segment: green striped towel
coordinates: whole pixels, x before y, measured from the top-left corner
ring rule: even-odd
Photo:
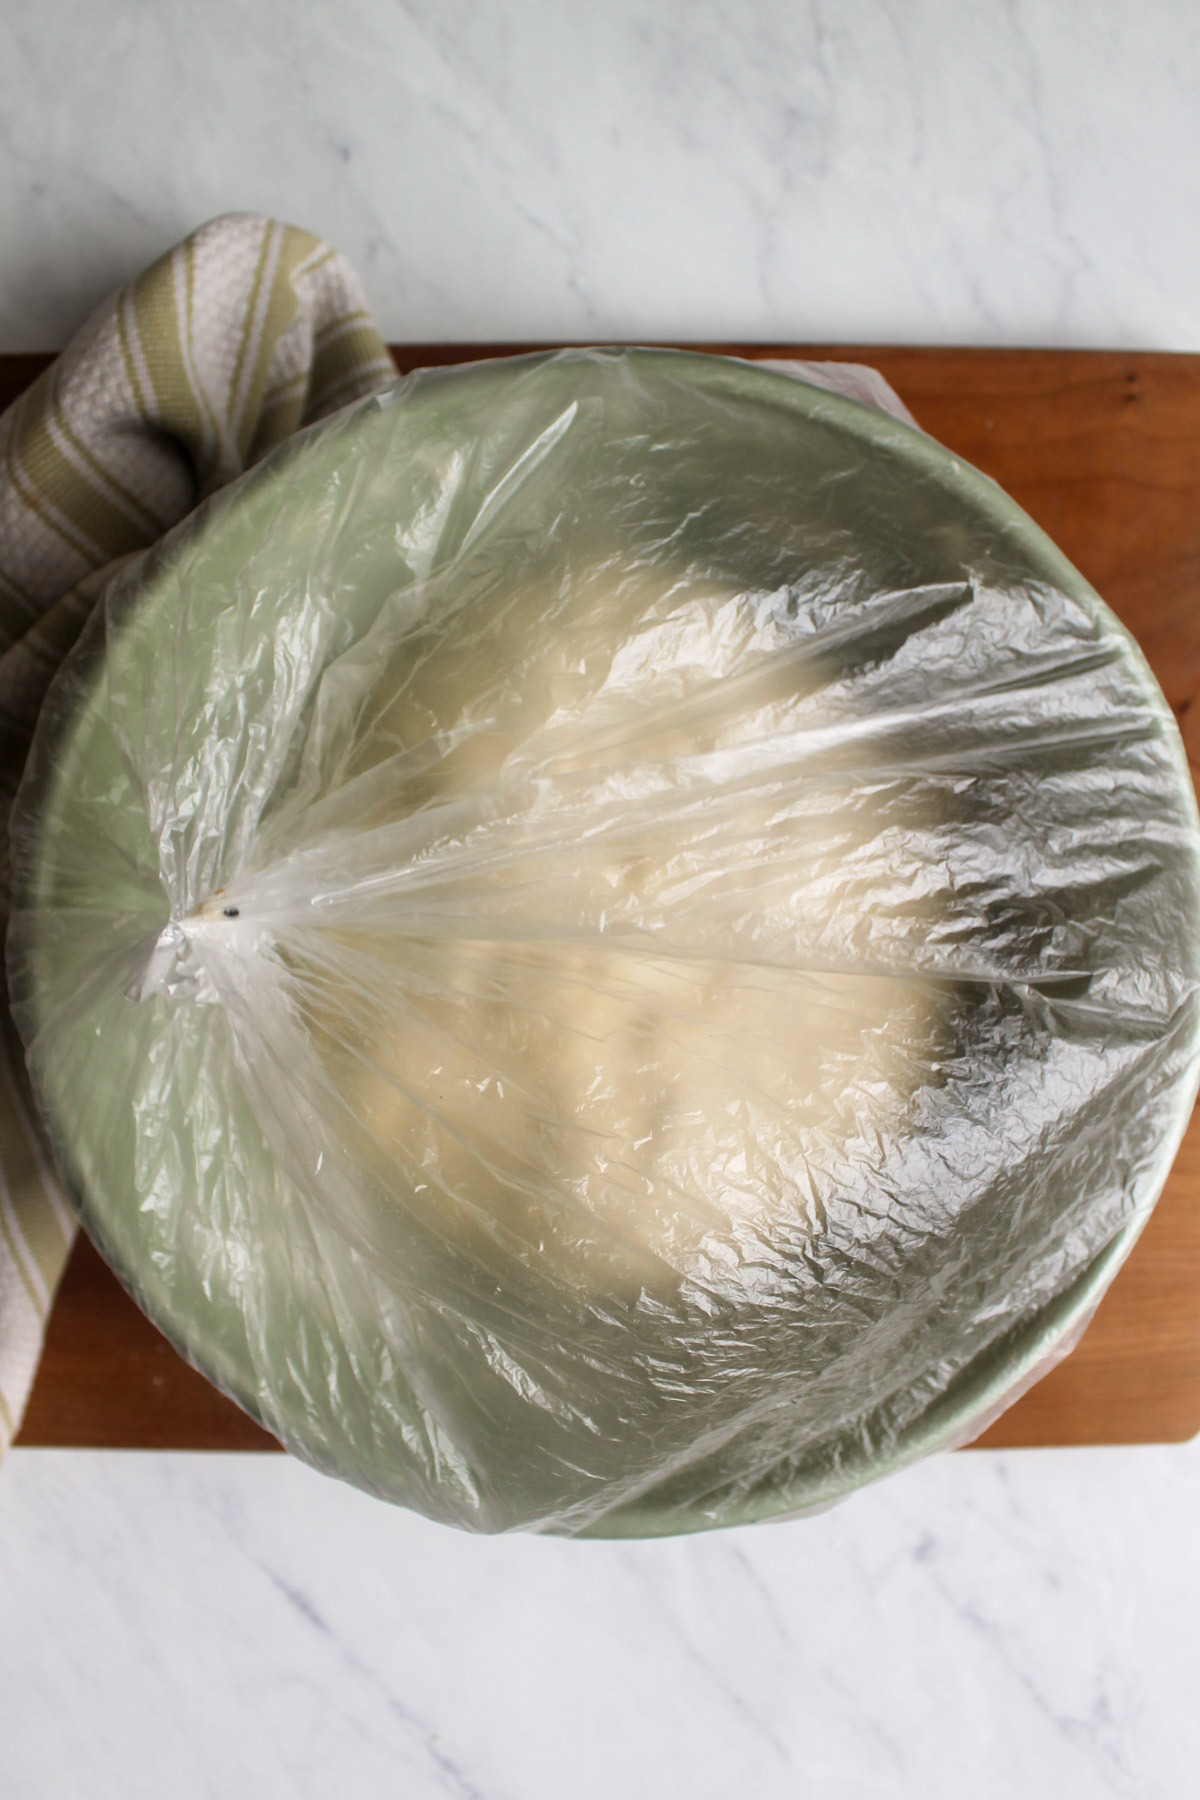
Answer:
[[[255,215],[233,213],[203,226],[104,303],[33,387],[0,418],[0,913],[8,913],[7,819],[37,714],[50,680],[116,565],[157,539],[199,502],[304,424],[392,381],[396,375],[352,270],[337,252],[304,230]],[[48,1310],[74,1234],[74,1219],[33,1116],[21,1050],[5,1005],[0,1003],[0,1450],[16,1431],[32,1384]]]

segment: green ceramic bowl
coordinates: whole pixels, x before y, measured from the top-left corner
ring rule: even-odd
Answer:
[[[604,350],[505,360],[427,374],[301,435],[208,504],[118,582],[50,698],[17,807],[17,902],[8,948],[10,985],[39,1103],[88,1230],[137,1301],[187,1358],[306,1460],[384,1496],[469,1527],[646,1536],[786,1516],[814,1508],[975,1430],[1074,1337],[1141,1229],[1165,1179],[1195,1095],[1200,825],[1172,715],[1133,641],[1061,553],[1003,491],[915,429],[862,405],[751,364],[684,353]],[[448,650],[455,620],[505,658],[496,618],[523,581],[531,592],[629,542],[779,609],[820,647],[824,682],[876,747],[853,779],[880,789],[898,889],[908,880],[906,819],[938,902],[936,932],[894,896],[879,900],[871,956],[944,996],[938,1049],[866,1184],[831,1178],[820,1227],[766,1299],[598,1304],[550,1291],[530,1259],[482,1260],[409,1219],[399,1239],[378,1167],[357,1181],[354,1144],[295,1100],[306,1078],[257,1051],[252,1002],[169,930],[287,851],[336,675],[370,696],[372,632],[433,591],[441,612],[411,616],[412,668]]]

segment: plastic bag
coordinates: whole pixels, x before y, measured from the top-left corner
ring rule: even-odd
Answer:
[[[1177,731],[1137,648],[1073,569],[1001,491],[900,420],[775,372],[689,353],[569,352],[420,374],[304,433],[210,502],[118,581],[50,698],[19,801],[10,980],[36,1091],[89,1229],[147,1311],[199,1366],[307,1461],[435,1517],[473,1528],[629,1533],[690,1529],[807,1510],[972,1429],[1077,1330],[1153,1205],[1184,1125],[1197,1078],[1197,816]]]

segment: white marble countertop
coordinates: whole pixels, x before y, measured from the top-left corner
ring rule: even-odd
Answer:
[[[244,206],[301,222],[334,242],[357,263],[386,336],[407,340],[700,338],[1047,344],[1200,349],[1197,159],[1200,25],[1193,0],[1143,0],[1135,7],[1067,0],[631,0],[253,0],[154,0],[8,0],[0,17],[0,350],[55,347],[109,288],[207,216]]]
[[[317,229],[357,262],[386,335],[395,339],[726,338],[1200,347],[1200,16],[1192,0],[1098,7],[1093,0],[743,0],[739,1],[421,0],[8,1],[0,20],[0,350],[54,347],[109,288],[205,217],[239,206],[267,210]],[[275,1796],[490,1800],[727,1800],[1181,1799],[1199,1783],[1200,1446],[1167,1449],[957,1455],[919,1468],[815,1521],[635,1547],[468,1539],[379,1506],[281,1459],[12,1452],[0,1475],[0,1791],[7,1800],[271,1800]]]
[[[812,1520],[642,1545],[581,1544],[540,1538],[473,1539],[388,1508],[280,1458],[13,1452],[0,1478],[0,1790],[8,1800],[327,1800],[953,1800],[1187,1800],[1200,1765],[1196,1622],[1200,1609],[1200,1457],[1191,1450],[965,1453],[935,1460]]]

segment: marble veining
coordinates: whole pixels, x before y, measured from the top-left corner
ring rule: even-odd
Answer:
[[[1200,1502],[1200,1447],[954,1455],[917,1467],[812,1520],[686,1539],[632,1545],[467,1537],[388,1508],[280,1458],[13,1451],[0,1478],[0,1789],[8,1800],[215,1800],[352,1794],[356,1800],[610,1800],[610,1796],[846,1800],[1049,1800],[1182,1800],[1200,1760],[1200,1716],[1195,1705],[1200,1569],[1193,1547]]]
[[[357,264],[391,339],[725,338],[1061,344],[1200,349],[1196,168],[1200,165],[1200,16],[1191,0],[1100,7],[1085,0],[664,0],[262,0],[8,1],[0,19],[0,351],[57,346],[109,289],[205,217],[240,206],[297,219],[337,243]],[[0,1471],[0,1784],[3,1800],[278,1800],[347,1794],[357,1800],[731,1800],[1180,1800],[1198,1784],[1200,1447],[955,1456],[914,1469],[819,1519],[644,1546],[470,1539],[378,1505],[279,1458],[16,1452]]]
[[[329,237],[358,264],[386,334],[395,339],[739,338],[1200,347],[1194,179],[1199,137],[1200,19],[1188,0],[1095,8],[1082,0],[903,0],[607,0],[406,0],[255,0],[164,0],[136,9],[116,0],[13,0],[0,13],[0,350],[55,346],[110,287],[206,216],[243,205],[295,219]]]

